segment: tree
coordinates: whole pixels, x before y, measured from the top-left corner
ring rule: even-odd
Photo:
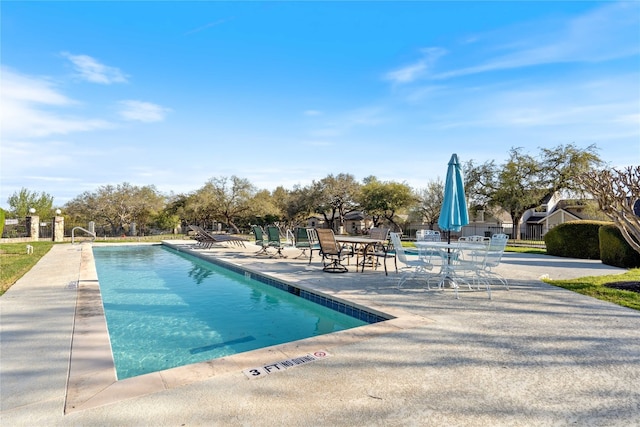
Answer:
[[[405,183],[400,183],[391,181],[387,182],[381,182],[372,176],[365,179],[365,183],[361,188],[359,201],[362,209],[373,218],[374,227],[378,226],[381,218],[386,218],[395,228],[393,229],[402,231],[400,226],[395,221],[395,216],[398,211],[402,209],[407,208],[418,200],[413,195],[410,187]]]
[[[65,206],[65,210],[72,223],[80,223],[85,224],[93,220],[97,227],[108,228],[113,236],[126,232],[132,222],[136,222],[139,228],[143,232],[158,213],[162,210],[165,198],[152,186],[137,187],[125,182],[116,186],[108,185],[100,187],[94,192],[85,192],[68,202]]]
[[[254,186],[247,179],[234,176],[229,177],[212,178],[204,186],[205,192],[209,192],[211,196],[210,203],[205,204],[206,208],[211,214],[214,219],[216,218],[223,222],[233,229],[236,234],[240,232],[234,221],[237,218],[242,216],[251,210],[251,201],[255,193]]]
[[[337,227],[344,227],[344,216],[358,207],[357,200],[359,195],[360,185],[355,179],[353,175],[341,173],[335,176],[331,174],[317,182],[313,181],[310,190],[310,194],[311,198],[314,202],[314,211],[322,215],[327,223],[334,229],[336,228],[335,220],[338,221]]]
[[[40,217],[53,217],[53,197],[44,192],[39,193],[31,191],[25,188],[21,188],[21,190],[11,195],[7,200],[7,202],[10,207],[10,215],[16,218],[23,218],[29,215],[29,209],[33,208]]]
[[[620,230],[623,236],[630,246],[640,253],[640,219],[639,212],[633,210],[640,201],[640,166],[630,166],[622,170],[612,169],[593,170],[582,173],[579,177],[579,181],[595,198],[600,208],[608,218],[612,220]]]
[[[439,179],[428,182],[426,188],[420,189],[415,192],[414,196],[418,201],[413,210],[421,220],[425,222],[429,225],[429,229],[433,229],[439,218],[441,208],[444,196],[444,183]]]
[[[549,149],[542,149],[537,158],[525,153],[522,148],[512,148],[509,153],[509,158],[505,164],[498,166],[492,161],[476,166],[470,161],[465,166],[465,186],[469,201],[481,205],[501,207],[510,214],[513,224],[512,234],[516,239],[520,237],[520,221],[526,211],[539,206],[556,193],[563,190],[577,191],[581,188],[577,176],[601,163],[596,146],[591,145],[585,149],[580,149],[571,144]]]

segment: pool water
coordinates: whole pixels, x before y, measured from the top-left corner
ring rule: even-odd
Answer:
[[[279,344],[365,325],[366,322],[299,297],[266,284],[192,256],[159,246],[128,246],[94,247],[93,250],[117,375],[121,379]]]

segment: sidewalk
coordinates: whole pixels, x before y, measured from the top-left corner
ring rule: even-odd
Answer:
[[[254,258],[255,248],[212,248],[206,253],[383,311],[403,312],[416,319],[415,323],[355,340],[324,339],[328,358],[254,380],[248,379],[241,371],[256,365],[237,365],[218,374],[157,392],[64,414],[66,386],[81,259],[90,257],[90,245],[56,245],[33,269],[1,297],[0,384],[1,400],[0,425],[7,426],[312,426],[514,426],[560,425],[633,426],[640,424],[640,313],[545,284],[537,279],[544,274],[556,279],[619,273],[625,271],[593,261],[507,253],[498,271],[510,280],[510,292],[497,285],[490,301],[485,292],[461,291],[458,301],[450,290],[426,292],[419,282],[408,282],[402,290],[396,289],[397,276],[379,271],[333,275],[322,272],[316,257],[309,267],[305,259],[291,259],[300,252],[289,248],[289,259]],[[305,343],[259,353],[265,364],[280,361],[286,353],[306,348]]]

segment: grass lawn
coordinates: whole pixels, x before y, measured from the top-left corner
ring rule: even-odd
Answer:
[[[576,279],[562,280],[551,280],[547,279],[543,280],[546,283],[599,299],[637,310],[640,310],[640,293],[627,290],[619,290],[605,285],[622,282],[631,282],[640,283],[640,268],[634,268],[621,275],[603,276],[590,276]]]
[[[27,272],[50,250],[54,243],[52,242],[25,242],[19,243],[0,244],[0,295],[4,294],[15,282]],[[33,246],[33,254],[27,254],[26,248],[27,244]]]

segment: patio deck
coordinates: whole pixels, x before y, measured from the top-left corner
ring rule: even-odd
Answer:
[[[331,337],[316,342],[288,344],[245,354],[212,367],[206,374],[191,366],[154,379],[152,388],[148,382],[118,382],[119,398],[101,401],[64,413],[78,283],[90,285],[92,270],[90,245],[57,245],[0,299],[2,321],[0,362],[1,424],[15,426],[135,425],[142,426],[251,425],[323,426],[560,425],[640,425],[640,313],[548,285],[538,280],[543,273],[554,279],[616,273],[625,271],[593,261],[507,253],[498,271],[510,280],[510,292],[495,286],[492,301],[484,291],[461,291],[457,301],[452,291],[426,291],[419,282],[408,282],[402,290],[395,289],[398,276],[391,272],[387,277],[382,270],[338,275],[323,273],[318,258],[308,267],[308,260],[292,258],[300,251],[286,248],[292,256],[285,259],[256,258],[254,246],[198,250],[222,259],[394,315],[401,319],[386,329]],[[251,381],[241,370],[279,361],[312,348],[327,350],[331,357]],[[99,345],[94,359],[89,351],[85,358],[100,360]],[[193,242],[170,242],[187,245]]]

